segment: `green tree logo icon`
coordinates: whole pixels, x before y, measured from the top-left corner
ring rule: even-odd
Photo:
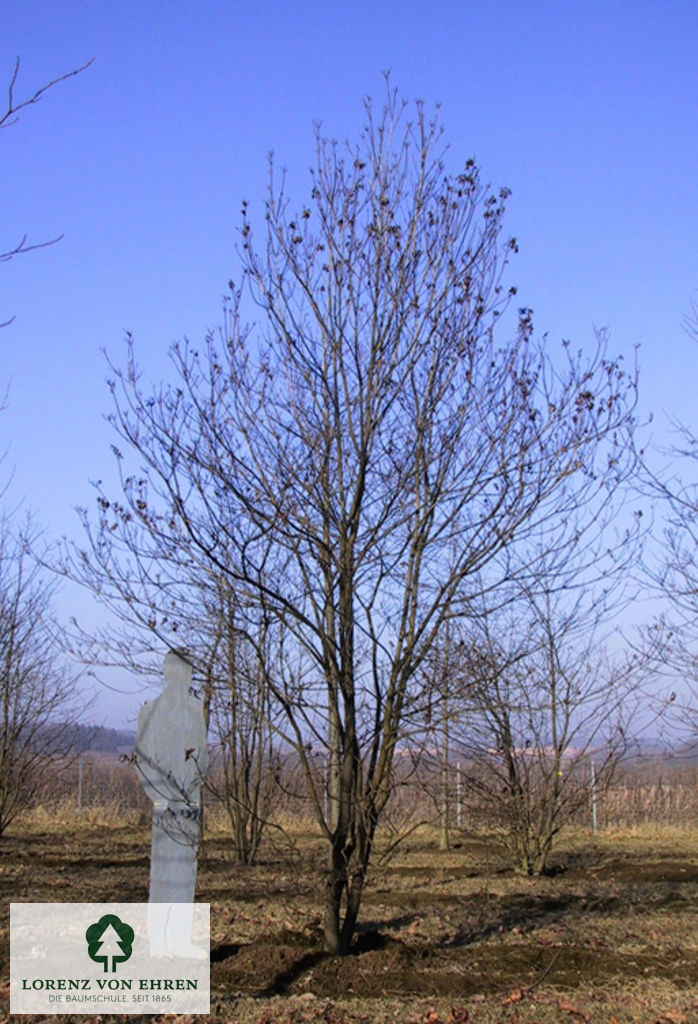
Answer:
[[[109,964],[111,959],[111,972],[115,971],[117,963],[125,962],[131,957],[134,932],[132,928],[115,915],[108,914],[103,916],[96,922],[88,927],[85,934],[88,945],[88,954],[95,963],[104,963],[104,971],[108,972],[110,968]]]

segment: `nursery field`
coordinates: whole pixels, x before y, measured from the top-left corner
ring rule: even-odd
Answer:
[[[419,831],[382,864],[379,851],[367,890],[354,953],[337,959],[322,952],[321,923],[324,853],[320,840],[294,835],[265,848],[257,866],[240,868],[230,862],[226,837],[218,833],[206,839],[201,852],[197,899],[211,903],[211,1015],[201,1020],[262,1024],[317,1022],[328,1024],[420,1024],[574,1022],[690,1024],[698,1021],[698,833],[695,829],[643,828],[598,833],[571,830],[562,835],[550,875],[535,880],[513,874],[496,853],[488,835],[454,831],[452,850],[440,852],[435,832]],[[70,829],[35,824],[11,827],[0,841],[0,1020],[9,1020],[9,901],[147,901],[150,830],[93,823]],[[134,1020],[110,1016],[57,1018],[51,1020]],[[162,1019],[190,1024],[197,1018],[168,1016]]]

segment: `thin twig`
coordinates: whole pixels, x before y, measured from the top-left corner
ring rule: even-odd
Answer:
[[[529,995],[544,979],[549,973],[559,957],[563,948],[559,948],[547,966],[542,972],[534,981],[533,983],[522,990],[524,996]]]

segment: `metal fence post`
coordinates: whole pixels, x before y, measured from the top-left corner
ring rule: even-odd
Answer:
[[[83,756],[81,753],[78,757],[78,782],[77,805],[77,815],[79,821],[82,815],[83,785]]]

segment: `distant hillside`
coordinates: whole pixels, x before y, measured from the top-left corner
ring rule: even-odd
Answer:
[[[75,725],[70,727],[68,734],[71,745],[76,752],[116,753],[126,748],[131,748],[135,742],[135,735],[131,732],[98,726],[84,725]]]
[[[622,761],[635,767],[670,765],[694,767],[698,765],[698,739],[681,741],[651,737],[643,737],[631,744]]]

